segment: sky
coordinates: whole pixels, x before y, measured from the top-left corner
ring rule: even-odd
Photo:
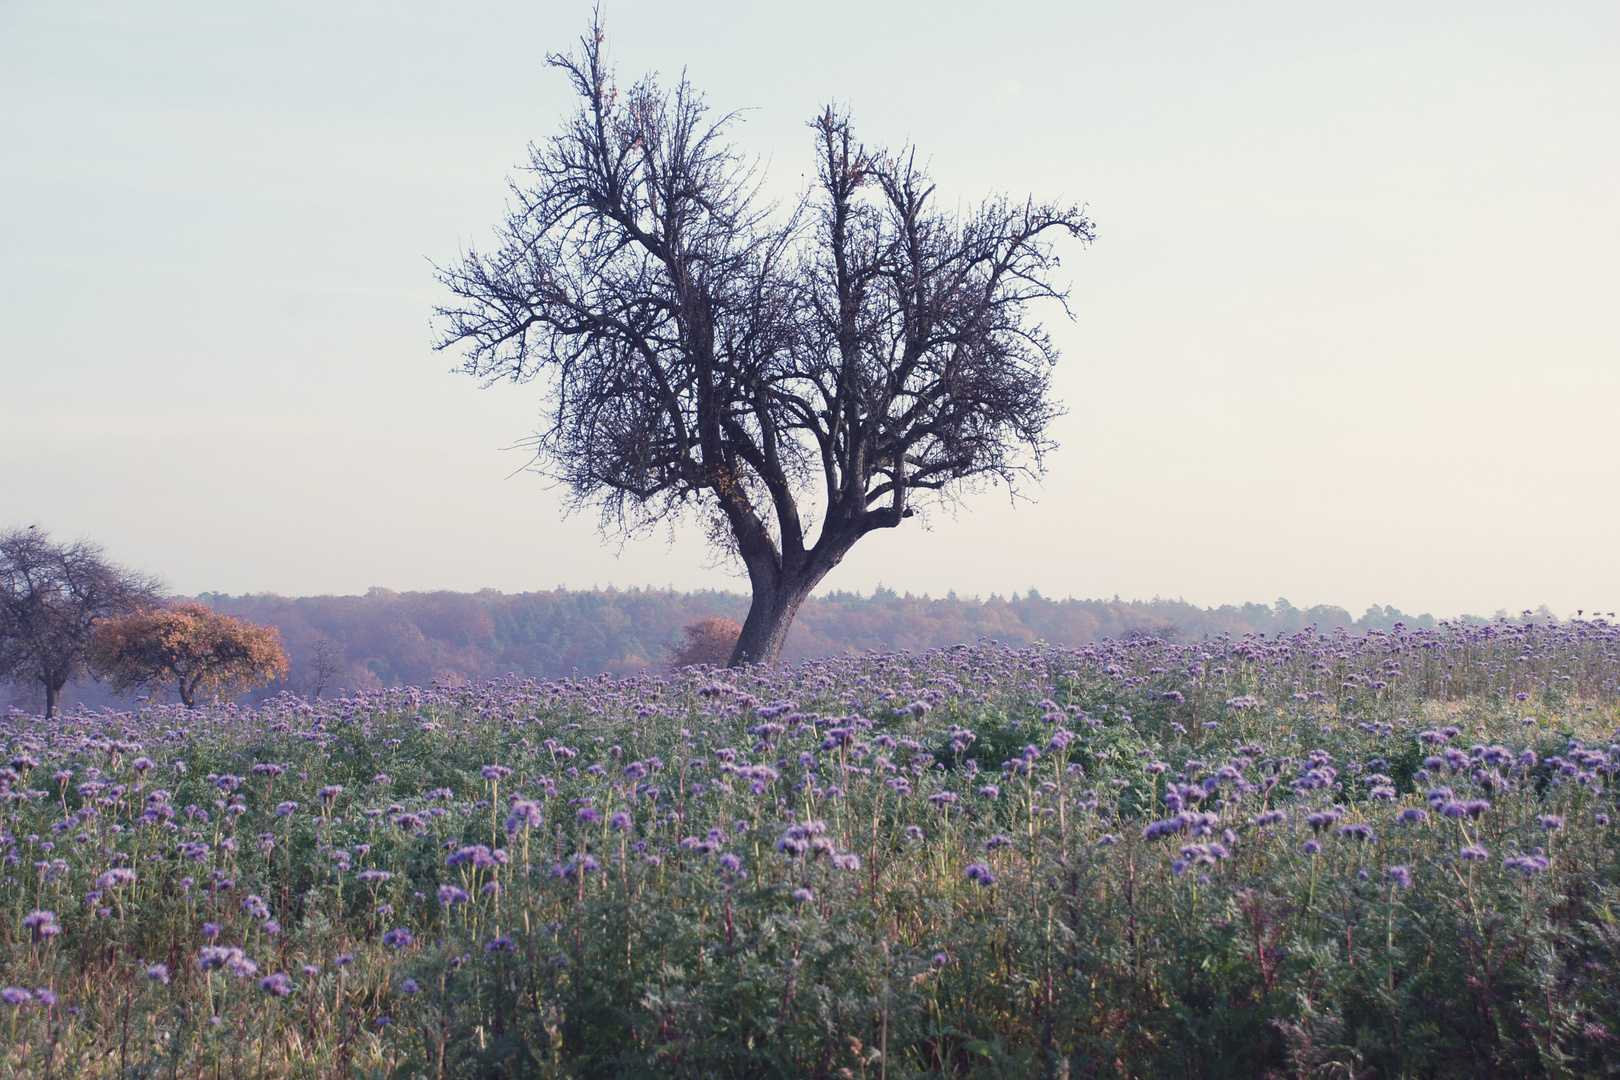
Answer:
[[[813,168],[807,121],[833,100],[849,107],[869,144],[917,146],[951,208],[997,193],[1085,203],[1098,240],[1060,250],[1074,318],[1038,311],[1062,351],[1054,390],[1067,409],[1044,480],[1019,504],[993,489],[861,541],[822,589],[1183,598],[1201,605],[1287,599],[1448,615],[1549,606],[1561,615],[1620,606],[1620,258],[1620,7],[1611,3],[955,3],[681,4],[612,0],[602,8],[621,81],[687,76],[717,111],[741,110],[735,144],[763,161],[770,191],[790,199]],[[0,2],[0,528],[29,523],[102,543],[115,560],[164,576],[176,592],[360,593],[368,589],[747,588],[691,528],[621,544],[522,466],[543,403],[537,385],[482,387],[432,346],[433,268],[490,239],[529,143],[554,133],[574,103],[546,53],[571,49],[591,16],[587,3]]]

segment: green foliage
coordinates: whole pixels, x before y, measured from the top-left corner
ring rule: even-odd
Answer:
[[[987,647],[808,666],[614,682],[514,680],[480,687],[385,691],[315,706],[287,696],[262,708],[5,718],[5,877],[0,882],[0,984],[30,992],[24,1004],[0,1006],[2,1075],[410,1077],[1141,1076],[1613,1076],[1620,1021],[1620,856],[1611,816],[1616,712],[1608,637],[1538,644],[1589,673],[1558,711],[1504,694],[1427,695],[1420,667],[1343,711],[1331,700],[1293,697],[1314,643],[1261,657],[1250,642],[1209,645],[1204,675],[1173,674],[1164,645],[1092,652]],[[203,968],[204,923],[259,967],[252,977]],[[1209,779],[1209,827],[1181,824],[1165,797]],[[1496,673],[1523,641],[1471,642],[1471,662]],[[1443,787],[1490,808],[1449,818],[1428,794]],[[1379,667],[1383,652],[1370,646],[1330,679]],[[1361,777],[1383,772],[1397,796],[1375,799]],[[32,911],[54,912],[56,936],[25,925]],[[1540,852],[1546,868],[1521,872],[1504,860]],[[290,977],[285,998],[257,985],[275,971]],[[167,986],[145,975],[159,961],[172,972]],[[135,879],[101,884],[118,867]]]

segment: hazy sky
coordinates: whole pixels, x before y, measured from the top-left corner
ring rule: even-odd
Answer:
[[[684,70],[717,109],[749,109],[735,139],[766,160],[775,189],[791,194],[811,167],[808,121],[829,99],[848,104],[870,143],[916,142],[952,207],[994,192],[1084,201],[1099,230],[1095,246],[1064,252],[1076,321],[1045,313],[1064,355],[1055,384],[1069,411],[1037,502],[1012,508],[996,491],[862,542],[822,587],[1180,597],[1196,602],[1382,603],[1443,615],[1550,604],[1557,613],[1620,605],[1620,199],[1620,5],[1605,3],[957,3],[677,4],[612,0],[604,7],[621,80]],[[84,535],[184,591],[342,592],[649,584],[746,589],[687,532],[618,549],[521,465],[539,405],[534,386],[481,388],[431,349],[432,265],[487,237],[503,211],[506,179],[573,105],[545,53],[570,47],[590,16],[587,3],[0,3],[0,526],[36,521],[63,537]]]

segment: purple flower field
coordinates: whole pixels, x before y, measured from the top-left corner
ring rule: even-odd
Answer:
[[[921,654],[865,655],[777,669],[687,669],[675,675],[388,690],[314,705],[288,695],[261,707],[4,717],[0,782],[0,1074],[23,1076],[1372,1076],[1611,1075],[1620,1061],[1620,850],[1612,821],[1620,756],[1620,630],[1602,621],[1179,642],[1148,639],[1013,650],[989,641]]]

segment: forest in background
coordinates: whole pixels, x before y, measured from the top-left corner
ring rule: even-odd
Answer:
[[[750,598],[737,592],[610,588],[516,593],[401,592],[375,587],[363,595],[296,597],[205,593],[195,598],[218,612],[278,628],[292,665],[287,679],[253,695],[258,699],[288,690],[309,697],[390,686],[478,682],[511,674],[540,678],[628,674],[664,667],[668,647],[692,621],[716,615],[743,620]],[[1070,645],[1135,634],[1184,640],[1222,635],[1293,633],[1303,629],[1390,630],[1398,621],[1414,627],[1435,625],[1432,615],[1409,615],[1391,607],[1374,605],[1358,618],[1336,605],[1297,608],[1286,600],[1202,608],[1178,599],[1145,601],[1050,599],[1036,592],[979,598],[914,596],[879,587],[870,594],[833,592],[807,600],[794,625],[782,658],[786,661],[873,650],[924,650],[987,638],[1020,647],[1037,640]],[[89,680],[64,692],[64,705],[126,705]],[[32,710],[31,686],[0,687],[0,703]]]

